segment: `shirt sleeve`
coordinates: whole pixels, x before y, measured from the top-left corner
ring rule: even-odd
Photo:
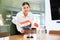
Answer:
[[[18,13],[12,20],[12,24],[13,22],[16,26],[18,22],[18,15],[19,17]]]
[[[18,13],[15,18],[12,19],[12,24],[13,22],[16,26],[18,31],[21,32],[21,28],[22,29],[20,25],[19,24],[19,20],[18,20],[20,15]]]
[[[16,24],[17,27],[17,29],[20,33],[22,29],[22,28],[17,25]]]

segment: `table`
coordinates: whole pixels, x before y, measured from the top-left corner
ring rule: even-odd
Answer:
[[[38,34],[33,34],[34,36],[34,38],[26,38],[27,36],[27,34],[18,35],[14,35],[8,36],[0,37],[0,40],[4,40],[2,39],[6,40],[10,39],[8,40],[60,40],[60,34],[47,34],[42,32]]]
[[[33,38],[26,38],[26,34],[25,36],[23,35],[18,35],[10,36],[10,40],[60,40],[60,35],[50,35],[44,34],[39,37],[35,39]],[[37,37],[36,35],[35,37]]]

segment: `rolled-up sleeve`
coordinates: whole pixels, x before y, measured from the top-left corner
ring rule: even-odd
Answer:
[[[19,24],[19,19],[18,21],[19,17],[19,14],[17,14],[16,17],[15,16],[12,20],[12,24],[13,22],[16,26],[18,31],[21,32],[21,28],[22,29],[20,25]]]

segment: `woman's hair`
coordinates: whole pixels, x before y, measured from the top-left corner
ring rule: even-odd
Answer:
[[[22,6],[27,5],[30,7],[30,4],[27,2],[23,2]]]

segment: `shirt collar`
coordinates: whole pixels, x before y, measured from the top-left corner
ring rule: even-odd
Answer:
[[[27,16],[29,16],[33,13],[30,12],[29,11]],[[22,11],[22,16],[24,16],[23,12]]]

